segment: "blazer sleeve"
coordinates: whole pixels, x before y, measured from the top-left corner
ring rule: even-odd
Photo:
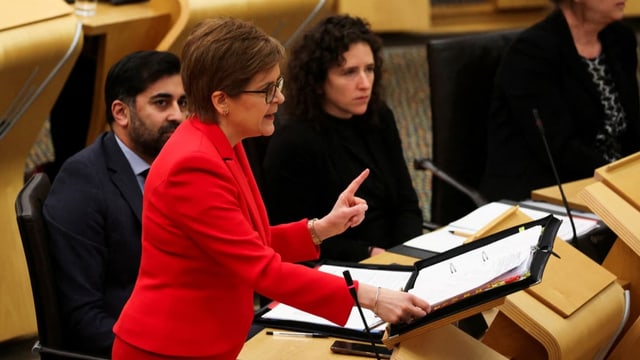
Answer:
[[[103,186],[94,173],[92,164],[76,160],[68,161],[57,176],[44,205],[44,214],[50,235],[52,256],[54,261],[62,314],[75,344],[80,344],[83,348],[94,351],[98,350],[103,354],[110,354],[114,337],[112,329],[116,319],[107,313],[103,288],[108,251],[106,247],[104,230],[105,225],[104,216],[105,200],[101,190]]]
[[[153,188],[151,195],[146,191],[145,209],[152,208],[147,214],[182,214],[175,218],[176,224],[210,261],[220,274],[252,287],[260,294],[325,318],[339,324],[345,324],[354,303],[342,278],[283,261],[281,256],[260,237],[248,219],[243,192],[223,161],[205,152],[194,152],[184,157],[167,171],[167,178]],[[301,221],[273,230],[278,238],[289,237],[283,243],[290,242],[304,233],[306,225]],[[302,247],[315,251],[306,234]],[[149,221],[156,221],[151,218],[144,218]],[[154,194],[161,191],[162,196]]]

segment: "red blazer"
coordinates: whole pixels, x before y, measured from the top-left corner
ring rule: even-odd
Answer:
[[[314,246],[304,220],[279,226],[269,226],[264,205],[241,143],[232,148],[218,125],[204,123],[193,117],[179,126],[154,162],[146,181],[143,205],[142,257],[139,275],[133,292],[114,328],[116,335],[123,340],[142,349],[165,355],[198,356],[212,356],[217,359],[235,359],[242,347],[253,318],[253,299],[254,291],[270,298],[318,315],[343,326],[354,304],[343,279],[291,263],[315,259],[319,256],[319,248]]]

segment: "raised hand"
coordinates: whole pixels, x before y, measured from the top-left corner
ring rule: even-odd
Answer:
[[[354,195],[365,180],[369,174],[369,169],[365,169],[359,176],[355,178],[339,196],[334,206],[329,214],[315,222],[314,226],[319,238],[324,239],[344,232],[347,228],[359,225],[365,219],[365,213],[368,208],[367,204],[365,200]]]

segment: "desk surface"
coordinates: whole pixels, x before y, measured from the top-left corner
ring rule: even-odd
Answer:
[[[264,360],[277,359],[306,359],[310,360],[331,359],[364,359],[359,356],[341,355],[331,353],[330,346],[337,338],[282,338],[266,335],[266,330],[262,330],[247,342],[244,347],[238,358],[239,360],[260,359]],[[383,253],[363,261],[364,263],[377,264],[386,264],[395,263],[408,265],[413,263],[417,259],[406,256],[392,253]]]
[[[452,325],[447,325],[430,332],[414,338],[404,346],[396,347],[392,358],[399,360],[470,358],[481,360],[488,359],[507,359]],[[283,338],[266,335],[266,330],[262,330],[247,342],[239,355],[237,360],[262,359],[260,360],[295,359],[315,360],[326,359],[347,360],[364,359],[363,357],[331,353],[330,346],[337,338]],[[407,256],[386,252],[367,259],[362,263],[377,264],[389,264],[394,263],[406,265],[413,264],[417,259]],[[419,355],[415,356],[417,350]]]
[[[596,182],[597,181],[593,178],[584,179],[562,184],[563,190],[570,208],[587,212],[591,212],[584,200],[578,197],[578,193],[587,186]],[[563,204],[559,188],[557,185],[547,187],[531,191],[531,197],[533,200],[544,201],[562,206]]]
[[[119,26],[124,23],[149,19],[168,14],[167,9],[162,7],[152,6],[153,4],[149,2],[144,2],[121,5],[113,5],[107,2],[98,2],[96,13],[94,16],[85,17],[79,16],[79,18],[83,24],[83,33],[90,36],[106,34],[110,27]]]

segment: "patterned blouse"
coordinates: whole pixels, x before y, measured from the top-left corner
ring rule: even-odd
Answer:
[[[617,160],[621,157],[621,147],[619,135],[623,133],[627,126],[626,116],[619,99],[619,96],[610,72],[605,60],[605,56],[603,52],[597,58],[591,59],[583,58],[589,72],[600,94],[600,100],[604,110],[605,117],[603,123],[603,128],[598,131],[595,141],[595,145],[601,152],[606,160],[610,162]]]

